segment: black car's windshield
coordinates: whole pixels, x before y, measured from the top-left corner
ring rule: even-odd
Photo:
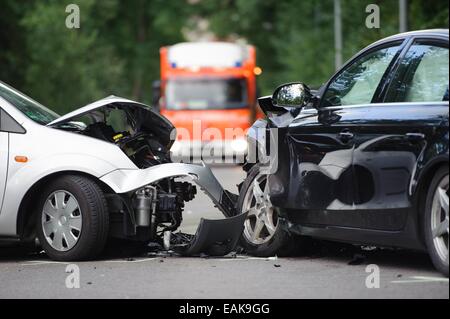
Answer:
[[[181,110],[185,109],[192,110],[223,109],[244,108],[247,104],[247,94],[246,83],[244,79],[198,79],[188,78],[186,79],[173,79],[168,81],[166,89],[167,103],[167,109],[176,110]]]
[[[4,83],[0,82],[0,96],[14,106],[29,118],[34,121],[45,126],[59,117],[59,115],[43,106],[25,95],[14,89]]]

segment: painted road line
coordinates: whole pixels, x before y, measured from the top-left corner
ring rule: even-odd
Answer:
[[[271,257],[267,258],[261,257],[237,257],[235,258],[211,258],[211,260],[226,261],[242,261],[251,260],[270,261],[276,261],[279,259],[276,257]]]
[[[406,283],[422,283],[441,282],[448,283],[450,279],[446,278],[438,277],[416,276],[411,276],[413,277],[408,277],[411,279],[401,280],[391,281],[391,283],[401,284]]]
[[[143,262],[159,260],[161,258],[145,258],[147,259],[130,260],[110,260],[104,261],[107,263],[139,263]]]
[[[53,264],[62,265],[66,265],[70,264],[66,262],[46,261],[26,261],[26,262],[19,265],[24,266],[30,266],[47,265]]]

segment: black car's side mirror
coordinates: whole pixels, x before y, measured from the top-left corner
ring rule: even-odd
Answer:
[[[283,85],[276,89],[272,97],[272,102],[274,106],[279,107],[298,108],[302,108],[308,104],[313,98],[310,90],[305,84],[301,83],[291,83]]]

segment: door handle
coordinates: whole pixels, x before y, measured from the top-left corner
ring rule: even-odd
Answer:
[[[352,139],[354,138],[354,134],[348,131],[344,131],[340,133],[339,132],[339,137],[343,142],[347,142]]]
[[[408,133],[404,135],[406,136],[408,140],[413,141],[420,141],[425,139],[425,135],[421,133]]]

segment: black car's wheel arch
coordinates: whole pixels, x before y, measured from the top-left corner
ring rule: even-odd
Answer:
[[[34,240],[36,233],[36,226],[35,219],[37,212],[33,209],[34,205],[41,195],[40,191],[51,182],[65,175],[75,175],[87,178],[95,182],[105,194],[113,194],[114,192],[110,187],[95,177],[87,173],[80,171],[74,171],[61,171],[45,176],[35,183],[27,192],[21,202],[18,213],[17,222],[17,230],[18,237],[25,241],[30,241]]]

